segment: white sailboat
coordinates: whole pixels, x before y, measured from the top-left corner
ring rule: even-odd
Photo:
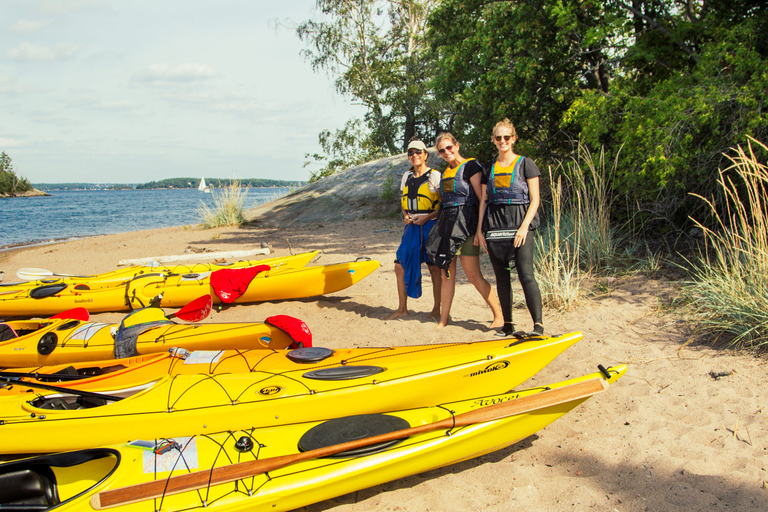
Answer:
[[[206,185],[204,177],[202,177],[198,189],[198,190],[202,192],[208,193],[212,192],[210,187]]]

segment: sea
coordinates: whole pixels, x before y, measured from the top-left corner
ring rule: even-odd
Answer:
[[[203,203],[213,210],[215,193],[203,193],[196,189],[158,189],[154,190],[99,190],[77,191],[49,191],[50,196],[13,198],[0,198],[0,250],[21,246],[43,244],[85,237],[167,227],[199,224],[201,217],[199,210]],[[251,208],[276,199],[290,192],[290,188],[248,188],[243,209]]]

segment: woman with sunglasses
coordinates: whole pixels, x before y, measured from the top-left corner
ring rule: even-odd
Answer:
[[[498,150],[498,157],[487,166],[482,178],[483,187],[479,211],[479,219],[475,239],[488,253],[495,274],[497,290],[504,317],[504,325],[500,335],[511,335],[515,330],[512,318],[512,291],[510,279],[510,268],[515,267],[522,286],[527,306],[534,323],[532,334],[542,335],[544,331],[541,293],[533,272],[534,240],[532,233],[540,224],[538,209],[540,202],[539,177],[541,173],[532,159],[515,154],[514,148],[517,138],[514,126],[507,118],[496,124],[492,132],[492,139]]]
[[[455,292],[456,255],[458,256],[467,278],[475,287],[492,310],[494,318],[489,328],[502,328],[503,318],[499,302],[490,284],[483,278],[479,261],[480,249],[474,242],[478,216],[478,207],[481,190],[482,167],[474,158],[466,159],[459,154],[460,145],[451,133],[441,133],[435,142],[440,156],[449,164],[442,176],[441,187],[441,206],[437,220],[427,242],[427,256],[442,270],[440,327],[445,327],[450,319],[450,311]]]
[[[395,266],[399,304],[398,309],[387,318],[394,319],[408,314],[407,297],[418,298],[422,295],[421,280],[421,263],[427,263],[433,285],[434,306],[429,316],[437,318],[440,313],[441,281],[440,271],[426,256],[425,243],[437,216],[440,203],[439,189],[441,176],[439,172],[426,166],[427,150],[423,141],[413,140],[408,144],[407,155],[412,167],[403,175],[400,188],[402,192],[401,205],[405,225],[401,243],[396,253]]]

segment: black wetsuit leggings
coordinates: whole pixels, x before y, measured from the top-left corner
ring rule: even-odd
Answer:
[[[534,255],[534,236],[532,232],[527,236],[524,244],[518,248],[513,247],[513,241],[509,241],[508,253],[510,260],[514,257],[514,265],[517,270],[518,278],[522,286],[527,306],[534,323],[543,324],[542,309],[542,301],[539,287],[534,275],[533,265]],[[512,292],[510,268],[509,261],[504,261],[494,257],[493,251],[489,251],[489,255],[496,279],[497,291],[505,323],[512,324]]]

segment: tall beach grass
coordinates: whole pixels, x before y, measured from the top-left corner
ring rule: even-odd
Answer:
[[[544,304],[549,307],[564,311],[574,306],[587,294],[586,281],[593,275],[608,271],[616,265],[623,238],[611,224],[610,213],[613,200],[609,189],[610,175],[616,164],[609,170],[606,165],[603,151],[595,158],[585,146],[580,145],[578,157],[555,167],[556,180],[550,167],[551,206],[544,212],[546,221],[537,238],[537,249],[535,266]]]
[[[202,201],[198,209],[202,226],[207,229],[211,228],[229,226],[238,226],[245,222],[244,211],[244,205],[248,191],[248,187],[242,188],[240,180],[232,180],[228,186],[220,189],[212,189],[213,208]]]
[[[720,202],[699,196],[707,204],[714,219],[714,228],[710,229],[697,219],[692,219],[705,234],[706,246],[692,266],[692,280],[687,282],[683,290],[698,332],[712,342],[725,342],[740,348],[768,348],[768,168],[756,158],[754,147],[766,154],[768,146],[751,138],[746,149],[738,147],[734,156],[729,156],[732,165],[719,173],[718,181],[722,198]]]

